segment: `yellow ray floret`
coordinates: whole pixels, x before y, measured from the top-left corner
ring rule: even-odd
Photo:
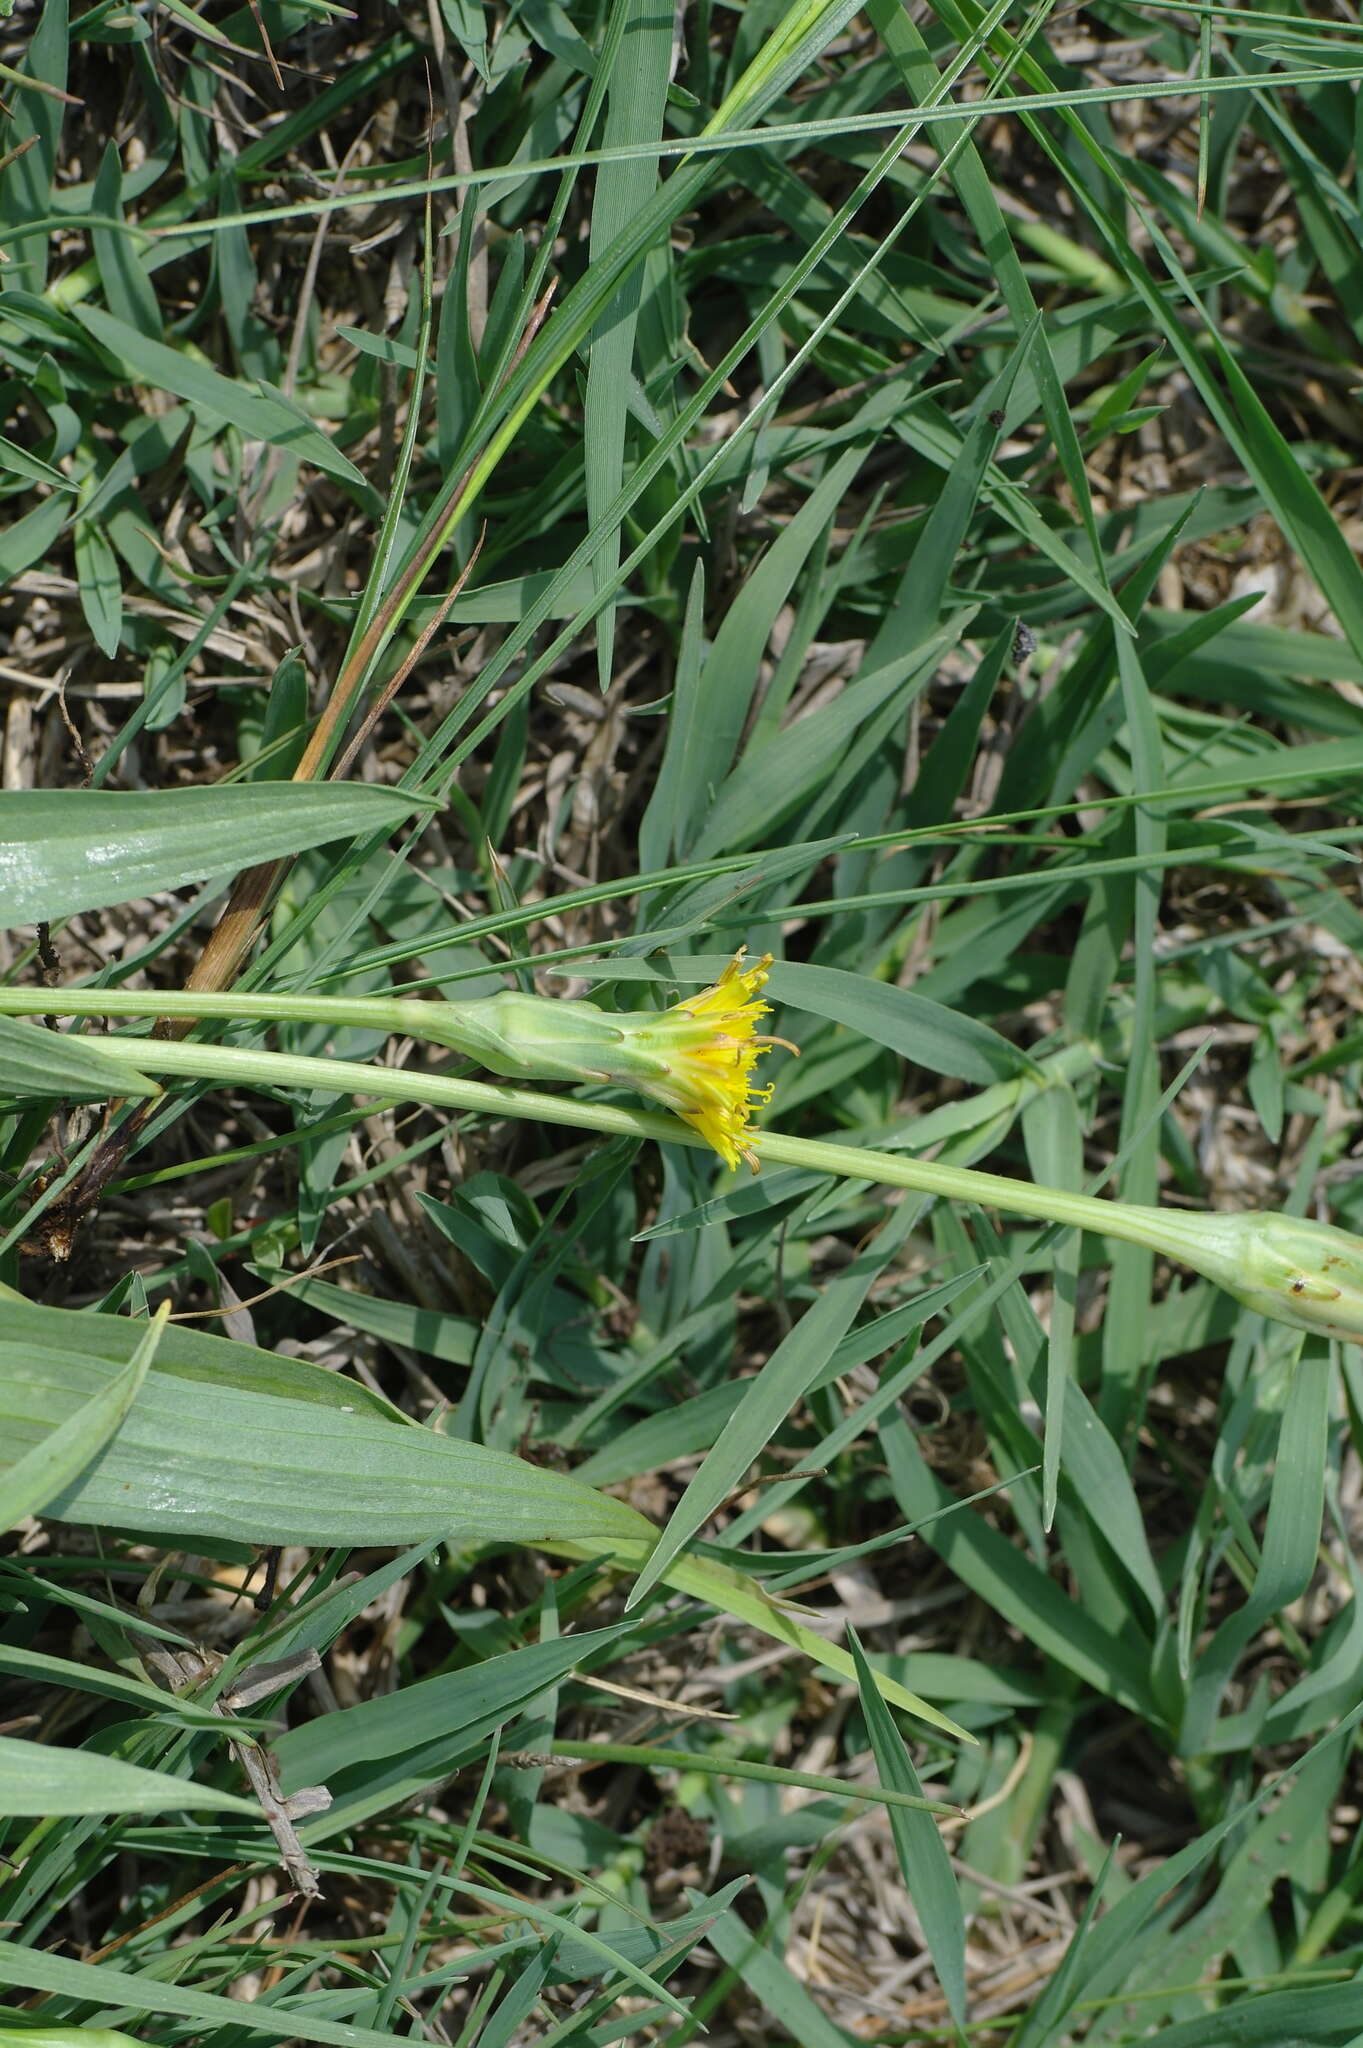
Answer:
[[[419,1005],[424,1035],[479,1060],[493,1072],[513,1079],[621,1083],[661,1103],[698,1132],[733,1169],[741,1159],[758,1169],[753,1111],[771,1099],[772,1087],[753,1085],[755,1064],[772,1045],[793,1046],[756,1028],[771,1010],[759,997],[772,963],[770,954],[748,967],[741,948],[715,984],[661,1012],[606,1012],[588,1001],[551,998],[511,991],[465,1004]]]
[[[661,1054],[667,1070],[649,1090],[706,1139],[732,1169],[742,1157],[755,1171],[758,1167],[752,1112],[771,1099],[772,1085],[755,1086],[751,1077],[757,1062],[772,1044],[787,1043],[757,1030],[758,1021],[770,1014],[770,1006],[757,998],[771,967],[770,954],[746,968],[741,949],[714,985],[674,1005],[650,1023],[649,1044]]]

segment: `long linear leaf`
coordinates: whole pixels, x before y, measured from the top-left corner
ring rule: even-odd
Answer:
[[[246,848],[252,861],[278,858],[335,840],[396,826],[424,805],[420,796],[365,784],[270,784],[135,792],[96,790],[20,791],[0,795],[0,926],[50,920],[238,871]]]
[[[1199,1654],[1186,1708],[1180,1744],[1185,1754],[1195,1754],[1207,1745],[1219,1701],[1246,1647],[1269,1619],[1301,1596],[1316,1567],[1324,1494],[1332,1377],[1326,1358],[1306,1356],[1298,1366],[1290,1383],[1277,1451],[1259,1571],[1247,1601],[1221,1623],[1209,1644]]]
[[[731,1907],[708,1933],[709,1945],[733,1970],[760,2005],[776,2022],[782,2037],[800,2042],[802,2048],[853,2048],[855,2037],[834,2023],[768,1940],[748,1927],[739,1914]]]
[[[13,1987],[50,1993],[64,2000],[79,1999],[105,2013],[111,2009],[180,2016],[217,2029],[247,2030],[278,2040],[296,2039],[322,2044],[322,2048],[392,2048],[393,2034],[318,2017],[296,2002],[274,2006],[264,1997],[242,2001],[163,1981],[151,1974],[122,1969],[110,1962],[90,1964],[8,1941],[0,1941],[0,1980]]]
[[[890,1252],[877,1244],[826,1288],[814,1305],[792,1329],[750,1383],[736,1412],[732,1415],[684,1493],[629,1596],[627,1606],[634,1606],[666,1573],[671,1563],[735,1488],[745,1472],[821,1372],[847,1331]]]
[[[939,1828],[929,1813],[895,1805],[889,1809],[890,1826],[900,1865],[951,2013],[958,2026],[965,2025],[966,2009],[965,1927],[960,1893]],[[863,1710],[882,1786],[921,1799],[922,1785],[880,1693],[855,1631],[849,1638],[858,1673]]]
[[[637,268],[626,277],[592,333],[584,406],[584,459],[589,523],[597,525],[623,481],[630,377],[633,373],[635,335],[643,284],[643,269]],[[604,138],[607,146],[649,143],[661,138],[671,63],[673,26],[665,12],[642,0],[617,0],[624,17],[610,77]],[[649,200],[657,182],[657,165],[646,158],[602,166],[595,179],[589,253],[597,256],[627,224],[632,213]],[[598,672],[603,693],[611,680],[616,609],[610,604],[598,620]],[[620,528],[616,526],[591,567],[597,591],[613,585],[620,555]]]
[[[280,1360],[228,1340],[196,1334],[190,1363],[152,1368],[120,1428],[96,1463],[49,1503],[50,1513],[75,1523],[248,1543],[362,1547],[426,1542],[435,1534],[477,1542],[522,1542],[613,1560],[627,1570],[642,1566],[657,1540],[657,1528],[636,1510],[579,1482],[479,1444],[462,1442],[387,1416],[359,1387],[296,1360]],[[0,1473],[119,1371],[119,1361],[107,1355],[111,1332],[135,1333],[125,1321],[26,1306],[0,1309],[11,1337],[22,1327],[27,1341],[0,1349]],[[854,1669],[847,1653],[817,1636],[737,1572],[703,1559],[676,1559],[667,1581],[850,1678]],[[895,1681],[879,1678],[887,1699],[962,1740],[964,1731]],[[289,1393],[268,1391],[280,1367]],[[88,1350],[78,1349],[80,1331],[88,1330]]]
[[[308,1783],[325,1781],[340,1771],[431,1748],[448,1750],[453,1738],[476,1746],[492,1728],[624,1632],[620,1625],[533,1643],[452,1672],[442,1673],[306,1722],[285,1732],[272,1746],[286,1792]]]
[[[77,1751],[28,1740],[0,1736],[0,1813],[17,1816],[149,1813],[211,1808],[259,1819],[259,1809],[248,1799],[162,1772],[149,1770],[94,1751]]]
[[[235,426],[245,435],[265,441],[354,486],[369,499],[373,494],[363,475],[316,424],[278,393],[262,389],[256,393],[192,357],[144,334],[124,320],[98,308],[77,305],[73,310],[95,342],[130,380],[173,393],[202,413]]]

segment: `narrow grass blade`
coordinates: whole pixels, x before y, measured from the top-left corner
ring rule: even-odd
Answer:
[[[392,2048],[393,2034],[330,2020],[292,2002],[274,2006],[266,1995],[247,2002],[164,1981],[158,1975],[120,1968],[110,1962],[89,1964],[9,1941],[0,1941],[0,1980],[13,1988],[48,1993],[64,2001],[76,2000],[92,2004],[101,2012],[112,2010],[174,2016],[219,2030],[244,2031],[283,2041],[294,2039],[321,2044],[321,2048]]]
[[[165,1773],[141,1768],[97,1751],[80,1751],[0,1735],[0,1813],[25,1816],[168,1812],[180,1810],[213,1809],[257,1818],[259,1810],[250,1800]]]
[[[1090,1890],[1059,1967],[1046,1985],[1039,2000],[1025,2018],[1011,2048],[1040,2048],[1051,2041],[1056,2028],[1068,2028],[1079,1967],[1085,1955],[1089,1935],[1105,1893],[1119,1844],[1115,1841],[1108,1850],[1100,1870]]]
[[[710,844],[709,816],[714,796],[729,775],[758,679],[761,661],[776,617],[811,549],[867,457],[864,444],[847,450],[829,469],[744,582],[723,621],[691,687],[679,699],[646,822],[646,842],[656,849],[663,844],[664,827],[679,857],[690,852],[703,837],[707,855],[728,849]],[[879,395],[866,410],[874,420],[888,419],[894,393]]]
[[[755,1933],[732,1907],[708,1930],[707,1943],[735,1973],[760,2008],[771,2016],[780,2030],[780,2037],[800,2044],[800,2048],[852,2048],[857,2038],[834,2023],[778,1952],[775,1930],[767,1928]]]
[[[740,1480],[820,1373],[850,1326],[889,1253],[885,1249],[865,1254],[829,1286],[778,1347],[752,1381],[742,1401],[684,1493],[628,1598],[627,1608],[637,1605],[665,1574],[687,1544],[732,1493]]]
[[[1056,2014],[1054,2028],[1045,2033],[1025,2025],[1017,2048],[1054,2048],[1070,2034],[1070,2016],[1079,2000],[1089,2004],[1109,1998],[1129,1983],[1144,1965],[1152,1950],[1152,1931],[1169,1908],[1174,1922],[1183,1921],[1203,1882],[1206,1867],[1228,1838],[1243,1838],[1270,1802],[1280,1799],[1288,1782],[1297,1782],[1301,1773],[1320,1763],[1363,1718],[1363,1706],[1357,1706],[1338,1728],[1290,1764],[1283,1775],[1272,1777],[1248,1801],[1234,1800],[1223,1817],[1141,1877],[1095,1924],[1071,1975],[1072,2000],[1064,2012]],[[1214,2016],[1224,2025],[1236,2010],[1228,2006]]]
[[[1210,1643],[1200,1653],[1194,1667],[1181,1736],[1183,1754],[1195,1754],[1209,1743],[1218,1704],[1244,1650],[1268,1620],[1302,1595],[1316,1568],[1323,1507],[1331,1394],[1331,1371],[1326,1357],[1307,1354],[1297,1367],[1290,1382],[1278,1446],[1259,1570],[1249,1599],[1221,1623]]]
[[[927,1467],[901,1414],[891,1414],[878,1422],[896,1498],[906,1518],[923,1526],[924,1539],[945,1560],[951,1570],[1043,1651],[1099,1691],[1156,1724],[1161,1717],[1151,1690],[1148,1647],[1109,1630],[1068,1597],[1050,1577],[980,1516],[963,1508]]]
[[[402,1689],[302,1723],[280,1736],[273,1746],[285,1791],[401,1757],[415,1769],[423,1753],[430,1753],[433,1776],[446,1774],[438,1755],[454,1746],[477,1745],[492,1729],[506,1721],[544,1689],[590,1661],[625,1633],[626,1623],[536,1643],[410,1684]]]
[[[1274,1807],[1241,1832],[1210,1897],[1158,1942],[1148,1943],[1126,1976],[1121,1989],[1135,2000],[1145,2022],[1158,2028],[1161,2042],[1169,2037],[1162,2022],[1178,2019],[1202,2004],[1201,1996],[1188,1990],[1206,1979],[1237,1945],[1249,1939],[1280,1884],[1305,1890],[1318,1848],[1322,1816],[1330,1813],[1338,1797],[1351,1745],[1338,1731],[1305,1760]],[[1129,2039],[1127,2012],[1119,2006],[1103,2012],[1087,2037],[1092,2043],[1114,2043]],[[1223,2026],[1228,2014],[1215,2015]],[[1252,2001],[1241,2018],[1254,2010]],[[1220,2040],[1237,2038],[1223,2033]]]
[[[635,336],[644,275],[638,267],[628,275],[598,321],[591,338],[583,420],[585,477],[589,525],[598,528],[623,479],[631,378],[634,374]],[[662,133],[672,55],[673,23],[648,0],[615,0],[626,17],[610,74],[603,142],[607,148],[656,141]],[[590,252],[597,256],[627,224],[631,214],[648,201],[657,182],[657,166],[645,157],[601,165],[594,184]],[[622,547],[619,524],[610,529],[591,567],[596,590],[613,590]],[[612,602],[600,613],[597,624],[597,661],[600,686],[604,693],[612,677],[616,609]],[[665,262],[670,254],[665,243],[660,251]]]
[[[1079,1233],[1070,1233],[1058,1240],[1052,1253],[1053,1287],[1046,1351],[1045,1433],[1043,1451],[1043,1525],[1048,1532],[1054,1523],[1065,1422],[1065,1402],[1073,1374],[1075,1312],[1081,1248]],[[1023,1127],[1029,1144],[1029,1161],[1037,1178],[1078,1192],[1083,1180],[1082,1131],[1075,1101],[1069,1090],[1050,1090],[1034,1098],[1023,1110]]]
[[[890,1825],[902,1874],[922,1926],[924,1937],[956,2027],[963,2028],[966,2020],[965,1925],[960,1895],[950,1859],[937,1823],[928,1812],[916,1812],[897,1805],[889,1809]],[[903,1741],[878,1690],[855,1630],[849,1630],[849,1641],[856,1666],[863,1710],[880,1780],[885,1787],[921,1799],[922,1787]]]
[[[52,243],[44,218],[51,213],[51,193],[66,112],[62,99],[42,92],[20,90],[6,109],[5,144],[17,152],[0,179],[0,221],[4,227],[7,250],[6,289],[21,289],[39,295],[46,285]],[[48,0],[29,28],[23,75],[65,92],[70,53],[68,0]],[[20,154],[17,150],[32,138],[37,139]]]

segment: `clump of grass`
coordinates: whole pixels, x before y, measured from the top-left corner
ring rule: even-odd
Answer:
[[[1335,1253],[1359,1225],[1356,858],[1363,616],[1356,522],[1355,24],[1151,5],[1058,12],[757,4],[736,15],[599,8],[17,10],[4,26],[0,653],[9,687],[0,842],[3,1162],[0,1955],[11,2027],[39,2044],[264,2035],[358,2048],[399,2028],[470,2045],[737,2036],[802,2042],[1341,2041],[1357,2035],[1358,1357]],[[734,1057],[682,1133],[561,1039],[575,1019],[676,1066],[741,944],[770,961],[771,1025],[796,1044],[751,1175],[749,1000],[722,1017]],[[553,1071],[497,1060],[430,1023],[495,1015],[559,1034]],[[160,1018],[111,1036],[10,1020],[20,1012]]]

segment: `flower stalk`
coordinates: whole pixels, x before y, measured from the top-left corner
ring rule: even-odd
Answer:
[[[612,1015],[592,1004],[507,994],[459,1005],[405,999],[211,993],[178,996],[110,990],[0,990],[0,1014],[156,1014],[361,1025],[413,1036],[460,1051],[508,1078],[498,1083],[251,1049],[136,1037],[86,1040],[110,1057],[112,1095],[120,1062],[146,1073],[275,1087],[318,1089],[715,1149],[731,1167],[760,1147],[762,1161],[969,1203],[1141,1245],[1208,1279],[1258,1314],[1318,1335],[1363,1343],[1363,1240],[1331,1225],[1271,1212],[1193,1212],[1129,1204],[902,1154],[751,1128],[750,1108],[770,1092],[751,1087],[752,1063],[772,1040],[755,1029],[767,1007],[755,1000],[767,963],[744,968],[740,957],[716,986],[666,1011]],[[527,1077],[621,1082],[664,1102],[673,1114],[551,1096],[506,1082]]]
[[[771,1098],[771,1087],[753,1083],[754,1064],[772,1044],[790,1045],[757,1030],[770,1007],[758,999],[770,965],[770,955],[747,967],[741,949],[716,984],[661,1011],[611,1013],[588,1001],[533,996],[510,990],[464,1003],[400,998],[243,993],[209,989],[149,994],[109,989],[38,990],[0,989],[0,1014],[146,1015],[175,1020],[216,1019],[354,1026],[431,1043],[467,1056],[503,1079],[620,1084],[658,1101],[693,1128],[733,1169],[741,1159],[757,1170],[751,1112]]]

